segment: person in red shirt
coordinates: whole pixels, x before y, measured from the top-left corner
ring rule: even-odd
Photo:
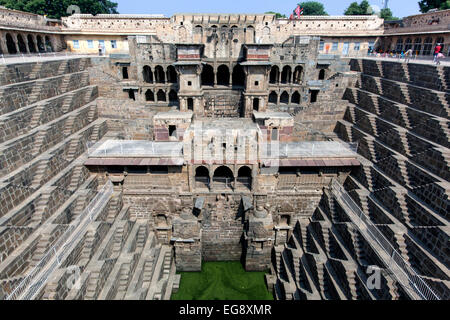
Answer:
[[[441,44],[439,42],[435,48],[434,53],[434,61],[436,64],[437,60],[437,57],[440,52],[442,48]]]

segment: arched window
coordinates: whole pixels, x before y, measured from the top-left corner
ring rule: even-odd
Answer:
[[[178,104],[178,96],[175,90],[171,89],[173,90],[170,90],[169,95],[169,102],[170,104],[174,105]]]
[[[194,103],[193,98],[188,98],[187,101],[188,106],[188,110],[193,111],[194,109]]]
[[[158,65],[158,66],[155,67],[155,77],[156,83],[165,83],[165,75],[163,67],[162,67]]]
[[[422,38],[416,38],[414,42],[414,48],[413,50],[415,54],[419,55],[421,54],[422,46]]]
[[[278,83],[279,75],[279,70],[278,66],[272,66],[270,74],[270,78],[269,82],[272,84],[274,84]]]
[[[30,52],[32,53],[36,53],[36,49],[33,37],[31,36],[33,35],[28,35],[27,37],[28,47]]]
[[[245,39],[246,37],[246,43],[254,43],[255,37],[255,28],[252,26],[250,26],[245,29],[244,30],[246,34]]]
[[[178,81],[178,77],[174,66],[169,66],[167,69],[167,79],[169,83],[177,83]]]
[[[409,50],[410,49],[412,49],[412,40],[411,38],[407,38],[405,42],[404,52],[405,50],[405,52]]]
[[[144,66],[143,69],[143,76],[144,82],[149,83],[153,83],[153,74],[151,68],[148,66]]]
[[[247,188],[251,190],[252,184],[252,171],[249,167],[245,166],[244,166],[240,168],[238,172],[237,183],[238,183],[237,187],[240,188],[240,187]]]
[[[202,166],[201,166],[197,168],[196,167],[195,176],[196,187],[209,187],[210,183],[210,180],[209,171],[206,167]]]
[[[293,82],[293,83],[298,84],[300,84],[302,80],[303,76],[303,67],[301,66],[297,66],[294,71]]]
[[[280,99],[280,103],[284,104],[288,104],[289,102],[289,94],[285,91],[281,94]]]
[[[150,101],[154,102],[155,100],[154,94],[152,90],[148,89],[145,94],[145,97],[146,101]]]
[[[45,52],[45,48],[43,43],[42,38],[39,34],[37,37],[37,43],[39,52]]]
[[[226,65],[222,65],[218,67],[217,77],[217,81],[218,85],[220,85],[229,86],[230,80],[230,74],[229,69]]]
[[[396,47],[396,51],[397,53],[401,53],[401,52],[403,49],[403,39],[399,38],[397,41]]]
[[[24,40],[22,36],[22,35],[18,34],[20,35],[17,35],[17,38],[19,50],[22,53],[27,53],[27,48]]]
[[[222,188],[231,188],[234,181],[234,177],[233,173],[231,169],[225,166],[220,166],[222,167],[217,168],[214,173],[213,180],[215,187]]]
[[[242,66],[238,64],[233,68],[232,81],[232,85],[237,87],[241,87],[245,86],[245,74]]]
[[[196,26],[195,26],[193,34],[194,43],[200,43],[202,42],[203,34],[203,30],[202,26],[198,25]]]
[[[210,65],[204,65],[203,68],[201,76],[201,80],[202,86],[214,86],[214,70],[212,66]]]
[[[6,42],[9,55],[10,54],[17,54],[17,51],[15,43],[12,36],[10,34],[6,34]]]
[[[289,66],[285,66],[283,69],[281,77],[281,83],[286,84],[291,82],[291,73],[292,75],[291,67]]]
[[[269,103],[273,104],[277,104],[278,96],[276,92],[274,91],[272,91],[269,96]]]
[[[319,80],[324,80],[325,78],[325,69],[321,69],[319,72]]]
[[[161,89],[157,92],[157,101],[160,102],[166,102],[166,96],[165,92]]]
[[[291,103],[294,104],[300,104],[300,95],[298,91],[295,91],[292,96],[291,99]]]
[[[430,55],[432,52],[433,41],[431,37],[427,37],[424,42],[423,55]]]

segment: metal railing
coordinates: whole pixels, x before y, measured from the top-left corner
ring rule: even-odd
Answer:
[[[213,180],[213,185],[214,187],[223,188],[232,189],[233,187],[234,178],[218,177],[214,177]]]
[[[31,59],[44,58],[66,58],[80,56],[80,57],[87,56],[96,56],[92,54],[79,53],[62,51],[60,52],[49,52],[29,53],[7,54],[0,54],[0,64],[15,63],[22,61],[23,62],[27,62]]]
[[[343,58],[347,58],[362,59],[366,58],[378,60],[397,61],[403,61],[408,60],[408,62],[425,62],[432,63],[434,60],[434,56],[432,53],[429,55],[418,55],[415,53],[407,59],[406,60],[404,56],[402,59],[401,53],[396,53],[391,55],[390,53],[372,53],[362,52],[360,53],[350,53],[346,55],[342,54],[341,57]],[[440,62],[450,62],[450,57],[446,55],[445,57],[440,59]],[[433,49],[434,51],[434,46]]]
[[[96,217],[100,211],[107,203],[113,192],[113,185],[109,180],[92,200],[84,210],[50,249],[47,253],[31,271],[11,293],[5,300],[31,300],[41,289],[45,284],[50,276],[61,263],[61,259],[69,250],[76,240],[79,240],[86,228]],[[51,264],[43,274],[39,275],[47,265],[56,256]],[[75,235],[74,232],[77,229],[79,229]]]
[[[364,236],[364,231],[368,231],[366,233],[371,239],[367,239],[370,245],[371,240],[375,241],[385,252],[389,258],[387,262],[385,258],[386,267],[387,267],[402,286],[406,290],[409,292],[411,297],[420,299],[421,300],[440,300],[439,296],[429,287],[426,283],[406,262],[381,232],[370,220],[370,219],[362,210],[350,196],[341,184],[337,180],[333,179],[332,184],[332,189],[334,196],[340,200],[352,211],[348,215]]]

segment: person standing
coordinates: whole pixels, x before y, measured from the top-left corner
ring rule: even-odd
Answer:
[[[438,58],[438,54],[439,54],[442,48],[441,44],[439,43],[438,43],[435,48],[434,53],[434,58],[433,62],[436,63]]]
[[[405,63],[409,63],[409,61],[412,55],[412,49],[410,49],[406,51],[405,56]]]

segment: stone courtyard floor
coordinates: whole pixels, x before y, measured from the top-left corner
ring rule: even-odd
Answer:
[[[202,272],[181,272],[181,278],[179,291],[172,295],[172,300],[274,300],[272,295],[268,290],[264,278],[264,272],[246,272],[240,262],[204,262],[202,266]]]

